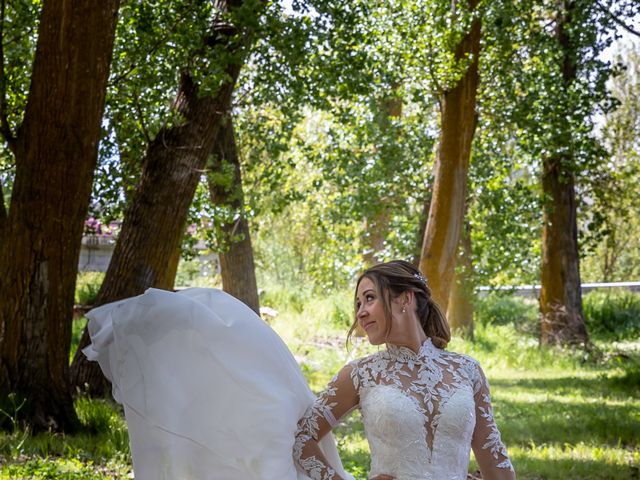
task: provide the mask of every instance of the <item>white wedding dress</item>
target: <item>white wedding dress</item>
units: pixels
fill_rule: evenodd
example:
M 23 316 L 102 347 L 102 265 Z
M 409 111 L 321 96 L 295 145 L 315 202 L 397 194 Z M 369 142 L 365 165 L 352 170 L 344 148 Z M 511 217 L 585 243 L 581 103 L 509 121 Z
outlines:
M 331 480 L 338 474 L 321 452 L 314 451 L 312 439 L 317 440 L 332 428 L 340 418 L 354 408 L 360 408 L 371 455 L 370 477 L 385 474 L 400 480 L 466 480 L 471 446 L 484 475 L 488 476 L 503 469 L 513 470 L 493 417 L 487 381 L 477 362 L 469 357 L 439 349 L 427 338 L 417 353 L 408 348 L 388 345 L 386 350 L 352 362 L 343 368 L 307 411 L 301 420 L 296 434 L 295 457 L 303 469 L 315 480 Z
M 295 464 L 292 455 L 297 422 L 314 400 L 299 367 L 282 341 L 269 326 L 241 302 L 220 290 L 195 288 L 175 293 L 153 289 L 140 296 L 99 307 L 89 312 L 89 332 L 93 343 L 83 351 L 90 360 L 96 360 L 113 385 L 113 397 L 123 405 L 128 425 L 135 480 L 300 480 L 309 478 Z M 345 478 L 353 478 L 342 470 L 333 438 L 327 435 L 322 441 L 322 450 L 333 470 Z

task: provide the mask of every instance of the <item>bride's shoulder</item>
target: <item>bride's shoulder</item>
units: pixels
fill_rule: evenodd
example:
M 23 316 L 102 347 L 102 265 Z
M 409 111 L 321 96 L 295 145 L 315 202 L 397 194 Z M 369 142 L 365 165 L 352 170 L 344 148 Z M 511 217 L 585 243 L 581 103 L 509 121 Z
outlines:
M 442 355 L 447 361 L 449 363 L 466 373 L 468 377 L 475 381 L 479 381 L 483 375 L 479 361 L 469 355 L 450 351 L 443 351 Z

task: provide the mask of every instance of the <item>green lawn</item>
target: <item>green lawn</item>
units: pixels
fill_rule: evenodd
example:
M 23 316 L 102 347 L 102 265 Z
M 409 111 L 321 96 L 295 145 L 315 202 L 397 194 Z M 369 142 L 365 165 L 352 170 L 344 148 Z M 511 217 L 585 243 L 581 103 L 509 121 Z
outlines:
M 471 355 L 480 361 L 490 381 L 497 422 L 520 479 L 640 479 L 640 341 L 616 333 L 617 343 L 603 335 L 594 338 L 595 349 L 590 352 L 538 348 L 532 326 L 532 316 L 521 318 L 522 310 L 514 309 L 516 318 L 497 321 L 477 324 L 474 342 L 455 337 L 449 346 L 451 350 Z M 86 432 L 71 436 L 45 434 L 33 436 L 21 431 L 0 434 L 0 479 L 128 479 L 131 471 L 126 429 L 120 410 L 113 402 L 77 399 L 76 406 Z M 344 338 L 349 322 L 350 296 L 335 295 L 324 299 L 310 297 L 304 305 L 286 303 L 272 325 L 285 340 L 300 363 L 313 390 L 318 391 L 347 360 L 370 352 L 372 348 L 357 339 L 352 349 L 345 349 Z M 338 428 L 336 435 L 344 464 L 359 480 L 365 479 L 368 468 L 368 448 L 359 416 L 356 412 Z M 476 470 L 472 459 L 470 471 Z

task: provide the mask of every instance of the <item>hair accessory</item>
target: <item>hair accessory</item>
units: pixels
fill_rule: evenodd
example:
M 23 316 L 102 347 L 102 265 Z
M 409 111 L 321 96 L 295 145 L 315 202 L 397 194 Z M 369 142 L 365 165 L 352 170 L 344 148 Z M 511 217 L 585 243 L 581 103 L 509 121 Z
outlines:
M 416 278 L 426 286 L 428 286 L 428 284 L 427 280 L 424 275 L 420 272 L 413 274 L 415 278 Z

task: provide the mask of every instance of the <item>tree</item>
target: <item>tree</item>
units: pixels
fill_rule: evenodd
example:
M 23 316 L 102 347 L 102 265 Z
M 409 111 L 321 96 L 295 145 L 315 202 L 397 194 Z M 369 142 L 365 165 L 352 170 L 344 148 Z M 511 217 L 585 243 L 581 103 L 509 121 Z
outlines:
M 575 175 L 572 169 L 574 152 L 569 150 L 564 154 L 557 144 L 556 149 L 543 158 L 542 186 L 545 199 L 543 207 L 542 260 L 540 305 L 541 315 L 541 343 L 587 343 L 588 337 L 582 311 L 581 286 L 579 264 L 576 199 L 575 194 Z M 572 24 L 576 21 L 576 1 L 561 2 L 556 22 L 555 35 L 561 54 L 559 69 L 561 73 L 562 88 L 568 92 L 577 76 L 576 47 L 570 36 Z M 567 110 L 571 109 L 571 105 L 564 105 Z M 570 131 L 563 134 L 570 135 Z
M 35 429 L 73 430 L 77 424 L 68 382 L 68 365 L 75 280 L 83 227 L 88 205 L 100 134 L 100 128 L 119 4 L 118 0 L 91 1 L 83 0 L 66 1 L 46 0 L 43 5 L 29 93 L 22 123 L 14 133 L 7 118 L 6 88 L 9 80 L 4 74 L 4 51 L 0 57 L 2 61 L 1 94 L 2 135 L 15 158 L 15 177 L 8 211 L 0 209 L 0 312 L 1 325 L 0 348 L 0 391 L 3 396 L 13 392 L 27 400 L 26 407 L 21 410 L 26 422 Z M 2 0 L 0 21 L 5 22 L 6 3 Z
M 581 248 L 585 254 L 581 264 L 584 280 L 588 282 L 607 282 L 627 280 L 640 277 L 640 221 L 635 214 L 637 201 L 637 187 L 640 180 L 640 106 L 637 101 L 640 96 L 640 42 L 627 39 L 627 43 L 620 42 L 614 60 L 622 69 L 609 81 L 608 88 L 618 105 L 604 115 L 600 135 L 609 155 L 609 159 L 598 174 L 591 176 L 585 197 L 579 208 L 581 214 Z
M 250 231 L 244 208 L 244 196 L 242 186 L 241 169 L 235 140 L 233 122 L 230 116 L 220 127 L 214 150 L 211 156 L 211 164 L 207 177 L 212 205 L 221 210 L 227 210 L 217 219 L 221 224 L 217 235 L 222 281 L 224 290 L 242 301 L 259 314 L 259 301 Z
M 451 329 L 468 338 L 473 338 L 474 325 L 473 322 L 473 310 L 474 290 L 471 235 L 469 221 L 464 221 L 463 230 L 461 234 L 455 274 L 452 283 L 448 301 L 447 314 L 447 319 Z
M 194 56 L 191 60 L 192 69 L 187 64 L 181 67 L 180 82 L 169 116 L 147 148 L 142 166 L 139 184 L 127 209 L 115 249 L 96 301 L 98 305 L 143 293 L 149 287 L 171 289 L 176 271 L 170 268 L 180 245 L 190 204 L 222 125 L 229 113 L 235 84 L 251 43 L 257 18 L 262 8 L 261 3 L 250 0 L 231 0 L 218 3 L 215 9 L 209 3 L 201 5 L 213 15 L 208 31 L 200 39 L 200 43 L 191 46 Z M 80 350 L 91 341 L 86 328 L 71 367 L 73 384 L 95 395 L 104 395 L 107 386 L 98 366 L 87 361 Z
M 441 130 L 436 159 L 433 188 L 428 221 L 425 233 L 420 264 L 420 269 L 429 280 L 434 300 L 445 309 L 448 304 L 449 296 L 454 275 L 459 241 L 463 223 L 466 197 L 471 146 L 476 126 L 476 96 L 478 88 L 478 62 L 480 51 L 481 24 L 476 0 L 469 0 L 469 9 L 473 16 L 469 31 L 456 46 L 455 57 L 458 62 L 468 61 L 467 68 L 453 88 L 443 92 L 441 100 Z

